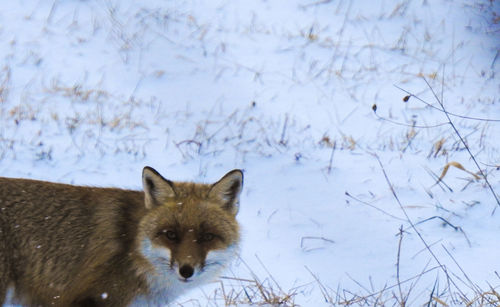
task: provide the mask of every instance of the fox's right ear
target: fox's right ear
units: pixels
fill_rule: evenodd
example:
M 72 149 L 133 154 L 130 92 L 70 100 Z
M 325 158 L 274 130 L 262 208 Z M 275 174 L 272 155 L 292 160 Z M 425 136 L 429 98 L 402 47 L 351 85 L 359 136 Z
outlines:
M 145 205 L 147 209 L 150 209 L 161 204 L 166 202 L 169 199 L 175 197 L 175 192 L 174 187 L 172 182 L 168 180 L 163 177 L 154 169 L 150 167 L 146 166 L 143 170 L 142 177 L 143 186 L 145 197 Z

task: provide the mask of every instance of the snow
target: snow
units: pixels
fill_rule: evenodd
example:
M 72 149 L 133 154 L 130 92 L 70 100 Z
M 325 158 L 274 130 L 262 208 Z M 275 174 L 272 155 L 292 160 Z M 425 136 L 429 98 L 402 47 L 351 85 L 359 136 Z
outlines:
M 51 1 L 22 0 L 0 3 L 0 175 L 77 184 L 141 189 L 141 169 L 149 164 L 170 180 L 215 181 L 232 168 L 244 168 L 245 183 L 238 217 L 243 229 L 242 253 L 225 276 L 243 279 L 258 278 L 286 292 L 295 288 L 294 302 L 302 306 L 328 305 L 322 290 L 334 299 L 375 293 L 396 284 L 399 249 L 399 280 L 404 281 L 430 269 L 419 279 L 401 284 L 404 293 L 411 289 L 408 305 L 425 305 L 438 278 L 440 291 L 447 286 L 443 265 L 461 290 L 451 284 L 451 291 L 436 297 L 454 305 L 449 293 L 465 292 L 471 300 L 476 295 L 466 278 L 485 291 L 500 284 L 498 274 L 500 213 L 495 199 L 486 182 L 452 166 L 440 184 L 435 184 L 445 165 L 453 160 L 475 174 L 478 169 L 443 113 L 426 105 L 414 97 L 403 103 L 407 91 L 439 108 L 427 81 L 450 113 L 491 120 L 487 121 L 450 116 L 498 196 L 500 189 L 500 151 L 499 22 L 499 3 L 492 1 L 301 1 L 297 0 L 137 1 L 123 0 Z M 220 282 L 182 296 L 183 306 L 224 305 L 220 299 Z M 412 222 L 434 254 L 434 258 L 410 224 L 391 191 L 391 185 Z M 225 287 L 242 287 L 243 281 L 224 279 Z M 397 286 L 383 293 L 384 298 L 400 295 Z M 443 148 L 435 155 L 435 145 L 443 139 Z M 418 126 L 445 125 L 429 128 L 411 128 L 412 123 Z M 441 218 L 462 230 L 453 230 Z

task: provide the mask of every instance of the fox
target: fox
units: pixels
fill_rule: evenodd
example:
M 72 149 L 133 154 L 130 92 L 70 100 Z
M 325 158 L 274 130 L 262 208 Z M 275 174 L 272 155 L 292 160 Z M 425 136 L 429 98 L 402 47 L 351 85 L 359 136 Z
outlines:
M 6 296 L 12 296 L 11 302 L 25 306 L 87 307 L 110 306 L 163 306 L 169 304 L 190 289 L 203 285 L 217 278 L 221 272 L 235 257 L 239 251 L 240 231 L 236 216 L 239 210 L 239 200 L 243 185 L 243 171 L 238 169 L 230 171 L 215 183 L 175 182 L 166 179 L 153 168 L 146 166 L 142 172 L 142 191 L 105 187 L 80 186 L 28 179 L 0 178 L 0 307 L 7 301 Z

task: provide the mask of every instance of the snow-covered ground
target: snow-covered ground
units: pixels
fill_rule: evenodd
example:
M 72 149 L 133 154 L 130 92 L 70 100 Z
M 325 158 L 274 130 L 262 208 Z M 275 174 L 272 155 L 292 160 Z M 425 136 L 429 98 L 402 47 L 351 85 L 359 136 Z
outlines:
M 141 167 L 151 165 L 171 180 L 214 181 L 233 167 L 245 169 L 245 183 L 239 220 L 244 231 L 241 255 L 221 281 L 180 298 L 182 306 L 224 306 L 224 300 L 260 302 L 253 283 L 245 280 L 258 280 L 277 295 L 293 294 L 287 304 L 315 306 L 351 303 L 355 305 L 395 304 L 406 295 L 408 306 L 446 303 L 452 306 L 470 301 L 479 306 L 478 296 L 500 285 L 500 209 L 493 191 L 500 197 L 500 5 L 498 1 L 402 0 L 383 1 L 277 0 L 258 1 L 226 0 L 202 1 L 63 0 L 43 1 L 3 1 L 0 5 L 0 176 L 32 178 L 77 184 L 141 189 Z M 443 102 L 456 129 L 470 149 L 469 154 L 431 91 Z M 457 162 L 469 173 L 451 166 L 439 184 L 435 184 L 448 162 Z M 487 178 L 491 189 L 479 172 L 471 153 Z

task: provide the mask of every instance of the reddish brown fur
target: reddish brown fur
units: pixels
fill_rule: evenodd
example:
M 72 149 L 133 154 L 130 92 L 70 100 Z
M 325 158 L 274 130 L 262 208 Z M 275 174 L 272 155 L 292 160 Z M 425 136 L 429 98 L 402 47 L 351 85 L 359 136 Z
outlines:
M 120 291 L 131 283 L 138 292 L 145 291 L 142 280 L 135 278 L 128 254 L 133 252 L 132 244 L 137 233 L 137 224 L 141 216 L 145 214 L 143 192 L 73 186 L 32 180 L 0 178 L 0 224 L 2 235 L 2 242 L 0 272 L 2 279 L 0 293 L 4 299 L 7 283 L 15 288 L 16 295 L 23 299 L 25 305 L 45 305 L 67 306 L 80 304 L 79 300 L 94 300 L 106 289 L 108 296 L 123 299 L 115 305 L 123 305 L 134 293 Z M 108 287 L 110 281 L 113 281 L 112 288 Z
M 223 209 L 219 204 L 220 200 L 210 197 L 210 186 L 201 184 L 189 183 L 176 184 L 176 198 L 168 200 L 163 205 L 152 209 L 144 218 L 141 223 L 141 231 L 144 231 L 141 237 L 155 238 L 153 243 L 166 246 L 172 251 L 172 259 L 183 259 L 184 264 L 189 264 L 193 265 L 202 262 L 209 250 L 226 248 L 229 245 L 234 244 L 239 241 L 239 227 L 234 217 L 233 213 Z M 163 237 L 155 237 L 155 234 L 164 229 L 166 230 L 171 225 L 178 225 L 176 230 L 181 234 L 187 237 L 182 244 L 174 244 Z M 216 233 L 221 235 L 220 240 L 213 240 L 210 245 L 210 248 L 194 249 L 192 244 L 188 244 L 198 238 L 197 234 L 206 233 Z M 200 221 L 206 220 L 213 222 L 200 225 Z M 201 210 L 199 204 L 204 204 Z
M 222 216 L 227 216 L 229 222 L 215 223 L 218 233 L 225 234 L 223 240 L 218 241 L 220 246 L 210 246 L 211 249 L 223 248 L 238 241 L 238 225 L 234 217 L 235 213 L 222 207 L 216 193 L 210 193 L 213 185 L 186 183 L 175 183 L 175 195 L 150 209 L 146 209 L 145 192 L 110 188 L 99 188 L 76 186 L 24 179 L 0 178 L 0 304 L 2 306 L 8 287 L 15 288 L 15 297 L 25 306 L 126 306 L 138 295 L 148 295 L 148 286 L 145 275 L 151 270 L 151 266 L 138 251 L 141 236 L 147 236 L 154 239 L 153 243 L 167 245 L 172 244 L 155 235 L 162 226 L 172 222 L 182 226 L 182 231 L 187 232 L 200 228 L 200 214 L 206 219 L 220 221 Z M 181 257 L 189 251 L 182 244 L 171 248 L 173 257 Z M 207 251 L 203 250 L 192 261 L 202 261 Z M 198 205 L 203 202 L 203 209 Z

